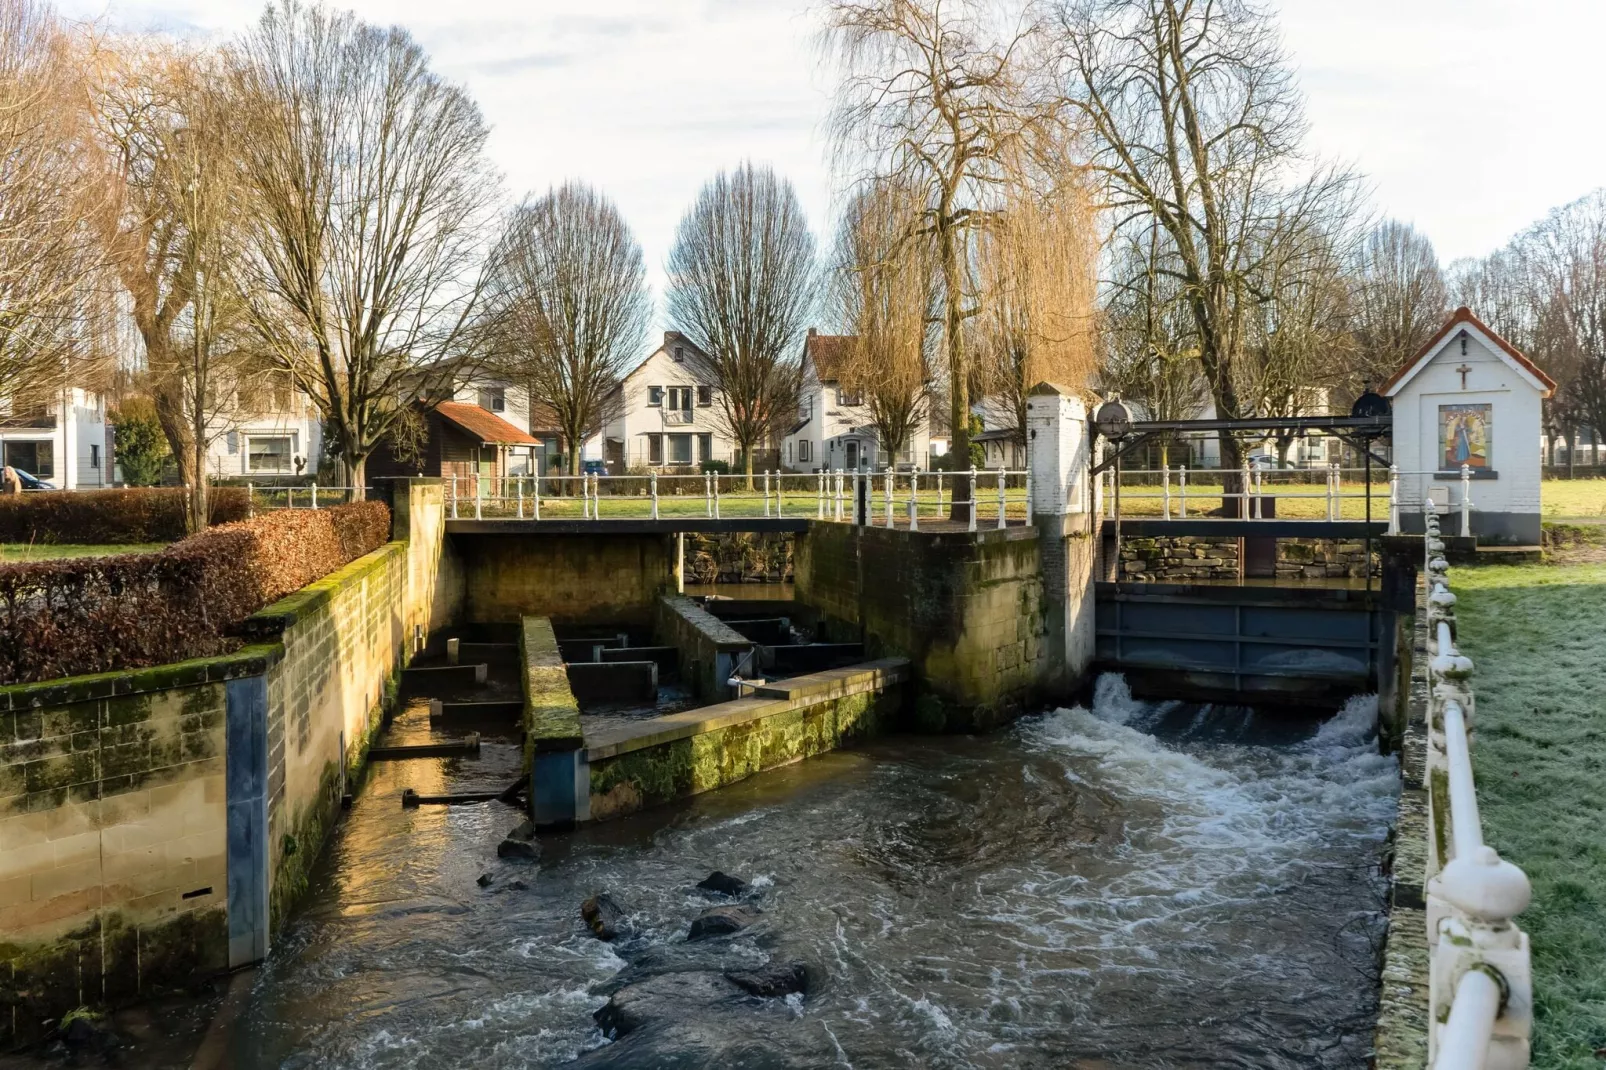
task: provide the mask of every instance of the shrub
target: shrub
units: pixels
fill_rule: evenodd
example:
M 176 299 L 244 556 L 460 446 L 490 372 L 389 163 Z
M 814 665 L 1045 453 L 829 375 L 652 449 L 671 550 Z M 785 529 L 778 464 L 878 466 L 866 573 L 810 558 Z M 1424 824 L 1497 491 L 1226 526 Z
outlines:
M 730 475 L 731 467 L 727 461 L 710 459 L 702 461 L 699 467 L 700 472 L 705 474 Z
M 390 533 L 389 509 L 379 502 L 363 502 L 317 510 L 282 510 L 209 529 L 156 553 L 0 565 L 0 683 L 28 682 L 89 673 L 136 669 L 225 652 L 238 646 L 240 625 L 250 614 L 384 544 Z
M 144 487 L 91 491 L 29 492 L 18 495 L 0 495 L 0 542 L 102 544 L 169 542 L 185 537 L 186 490 L 180 487 Z M 212 488 L 208 494 L 210 518 L 215 525 L 245 519 L 249 507 L 245 490 L 233 488 Z
M 154 404 L 147 398 L 131 397 L 110 417 L 114 427 L 114 445 L 116 461 L 121 466 L 123 479 L 131 486 L 146 486 L 156 483 L 171 455 L 170 448 L 156 414 Z

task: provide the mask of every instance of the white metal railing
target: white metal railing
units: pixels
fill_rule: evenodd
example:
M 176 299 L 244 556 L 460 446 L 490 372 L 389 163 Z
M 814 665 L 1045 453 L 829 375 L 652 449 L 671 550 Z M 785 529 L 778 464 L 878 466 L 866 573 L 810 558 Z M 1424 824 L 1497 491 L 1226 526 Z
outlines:
M 947 521 L 958 505 L 970 531 L 1031 520 L 1031 475 L 1022 469 L 972 469 L 967 473 L 886 470 L 880 472 L 843 470 L 794 473 L 771 470 L 746 474 L 671 474 L 609 475 L 591 473 L 575 476 L 446 477 L 446 505 L 449 518 L 547 520 L 568 519 L 771 518 L 794 517 L 836 522 L 919 529 L 923 522 Z M 857 503 L 863 498 L 864 515 L 856 519 Z
M 1365 476 L 1365 468 L 1344 469 L 1335 464 L 1322 467 L 1275 469 L 1247 465 L 1236 469 L 1166 466 L 1156 469 L 1123 469 L 1120 473 L 1120 502 L 1136 499 L 1158 503 L 1161 519 L 1202 519 L 1215 504 L 1244 500 L 1235 519 L 1270 519 L 1272 511 L 1264 506 L 1267 499 L 1321 508 L 1301 509 L 1301 518 L 1332 521 L 1342 519 L 1344 501 L 1372 499 L 1381 509 L 1385 504 L 1388 535 L 1400 532 L 1401 476 L 1438 476 L 1439 472 L 1402 472 L 1397 466 L 1376 470 L 1387 474 L 1386 499 L 1381 486 L 1369 493 L 1367 483 L 1353 488 L 1351 476 Z M 1462 535 L 1470 535 L 1472 469 L 1463 465 L 1460 474 L 1461 494 L 1458 502 Z M 1105 516 L 1113 519 L 1116 511 L 1116 471 L 1107 468 L 1101 476 Z M 1242 489 L 1228 491 L 1229 478 Z
M 363 488 L 334 485 L 321 485 L 314 482 L 305 486 L 246 484 L 248 515 L 253 515 L 256 511 L 274 509 L 315 509 L 356 500 Z
M 1532 985 L 1528 936 L 1512 921 L 1531 901 L 1531 887 L 1525 874 L 1484 842 L 1470 752 L 1474 705 L 1469 679 L 1474 666 L 1455 646 L 1455 596 L 1450 592 L 1438 511 L 1430 497 L 1424 500 L 1424 586 L 1430 653 L 1427 669 L 1428 697 L 1429 843 L 1427 918 L 1429 946 L 1429 1056 L 1433 1070 L 1518 1070 L 1528 1066 L 1532 1013 Z M 1451 834 L 1442 843 L 1449 858 L 1440 857 L 1440 838 L 1431 830 L 1447 826 Z

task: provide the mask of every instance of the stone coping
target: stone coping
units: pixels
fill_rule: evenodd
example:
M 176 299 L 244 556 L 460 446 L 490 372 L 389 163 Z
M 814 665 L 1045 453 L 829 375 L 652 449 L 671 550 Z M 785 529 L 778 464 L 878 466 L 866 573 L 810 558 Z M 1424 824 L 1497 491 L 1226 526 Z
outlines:
M 550 620 L 546 617 L 523 617 L 521 621 L 519 648 L 522 671 L 523 715 L 528 754 L 578 750 L 584 746 L 579 707 L 570 687 L 567 673 Z
M 281 635 L 299 620 L 327 604 L 343 586 L 381 567 L 392 553 L 405 552 L 406 542 L 393 541 L 266 607 L 242 622 L 240 632 L 249 640 L 242 648 L 228 653 L 138 669 L 120 670 L 0 687 L 0 711 L 53 706 L 170 689 L 263 674 L 285 655 Z
M 909 660 L 904 658 L 887 658 L 757 686 L 752 695 L 718 704 L 644 720 L 638 723 L 597 733 L 588 742 L 585 759 L 592 763 L 634 751 L 721 730 L 824 701 L 874 690 L 909 679 Z
M 720 650 L 746 650 L 754 645 L 753 641 L 745 637 L 691 599 L 681 595 L 667 595 L 660 598 L 663 606 L 679 616 Z

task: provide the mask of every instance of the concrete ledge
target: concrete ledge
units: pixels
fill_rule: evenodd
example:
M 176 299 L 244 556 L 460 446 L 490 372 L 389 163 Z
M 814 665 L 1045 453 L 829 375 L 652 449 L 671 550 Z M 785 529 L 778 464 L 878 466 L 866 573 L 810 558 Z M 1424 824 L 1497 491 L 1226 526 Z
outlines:
M 679 652 L 680 678 L 704 701 L 716 701 L 732 697 L 727 681 L 744 661 L 749 662 L 748 672 L 754 671 L 751 657 L 756 644 L 732 628 L 693 600 L 682 596 L 665 595 L 659 598 L 656 610 L 656 632 L 660 642 L 675 646 Z
M 579 707 L 571 689 L 550 620 L 544 617 L 524 617 L 521 623 L 520 648 L 523 675 L 524 707 L 523 720 L 526 733 L 526 765 L 531 764 L 534 755 L 546 752 L 573 751 L 584 746 Z

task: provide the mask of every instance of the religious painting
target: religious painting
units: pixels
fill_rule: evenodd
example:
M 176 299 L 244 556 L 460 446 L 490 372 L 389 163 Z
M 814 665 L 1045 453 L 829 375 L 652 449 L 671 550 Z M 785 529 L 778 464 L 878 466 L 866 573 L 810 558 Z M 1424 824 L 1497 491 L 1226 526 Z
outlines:
M 1438 407 L 1439 417 L 1439 440 L 1442 470 L 1457 471 L 1464 465 L 1474 470 L 1487 468 L 1489 464 L 1492 424 L 1492 405 L 1488 403 L 1474 404 L 1442 404 Z

